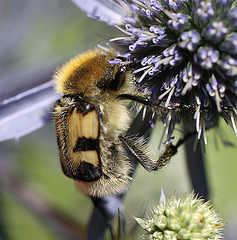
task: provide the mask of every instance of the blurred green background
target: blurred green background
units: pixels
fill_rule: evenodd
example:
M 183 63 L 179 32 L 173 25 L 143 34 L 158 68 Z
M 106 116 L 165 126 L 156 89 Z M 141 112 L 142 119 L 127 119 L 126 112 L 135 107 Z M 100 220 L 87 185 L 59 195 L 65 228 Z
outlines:
M 30 86 L 29 78 L 33 81 L 37 76 L 33 75 L 40 71 L 51 71 L 71 57 L 88 49 L 93 48 L 98 44 L 105 45 L 108 38 L 121 35 L 116 29 L 105 24 L 89 18 L 72 3 L 68 0 L 42 0 L 38 1 L 26 0 L 0 0 L 0 92 L 2 96 L 7 92 L 11 93 L 12 89 Z M 93 207 L 90 200 L 82 195 L 76 190 L 72 181 L 63 175 L 60 165 L 53 122 L 48 125 L 20 139 L 19 143 L 8 141 L 0 144 L 14 169 L 14 173 L 25 183 L 46 199 L 56 208 L 63 212 L 85 227 Z M 227 139 L 233 142 L 235 147 L 225 147 L 216 137 L 216 130 L 208 131 L 208 143 L 205 156 L 211 194 L 210 198 L 226 223 L 227 239 L 236 239 L 237 215 L 237 139 L 231 128 L 221 121 L 221 127 Z M 123 211 L 129 226 L 135 224 L 133 216 L 140 217 L 144 210 L 148 210 L 158 203 L 161 189 L 162 187 L 167 198 L 174 194 L 179 196 L 192 190 L 190 185 L 182 147 L 178 154 L 174 157 L 169 165 L 157 173 L 149 173 L 139 167 L 135 175 L 135 179 L 125 199 L 125 207 Z M 3 187 L 0 198 L 1 228 L 6 231 L 6 239 L 15 240 L 42 239 L 47 240 L 58 239 L 42 220 L 30 211 L 14 194 Z M 156 150 L 163 128 L 162 124 L 157 124 L 153 132 L 151 141 Z

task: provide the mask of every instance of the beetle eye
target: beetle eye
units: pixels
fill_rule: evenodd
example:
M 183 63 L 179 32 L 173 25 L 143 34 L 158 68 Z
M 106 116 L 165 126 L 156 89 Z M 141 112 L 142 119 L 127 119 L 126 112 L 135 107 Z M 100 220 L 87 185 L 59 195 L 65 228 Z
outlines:
M 125 66 L 120 66 L 117 68 L 116 69 L 117 70 L 114 74 L 112 80 L 111 78 L 106 81 L 102 81 L 104 80 L 98 82 L 97 85 L 98 88 L 111 89 L 109 90 L 117 91 L 122 87 L 126 79 L 126 75 L 127 67 Z M 115 68 L 114 70 L 115 72 Z
M 118 69 L 118 70 L 115 75 L 114 79 L 111 81 L 110 86 L 111 90 L 118 91 L 123 85 L 125 81 L 126 77 L 126 72 L 127 68 L 124 66 L 120 66 Z

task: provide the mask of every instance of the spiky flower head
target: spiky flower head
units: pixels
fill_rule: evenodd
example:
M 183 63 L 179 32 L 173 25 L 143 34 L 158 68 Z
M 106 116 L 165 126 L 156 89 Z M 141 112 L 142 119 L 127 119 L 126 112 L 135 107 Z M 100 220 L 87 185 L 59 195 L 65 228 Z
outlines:
M 155 100 L 159 108 L 160 114 L 169 132 L 173 131 L 175 124 L 189 114 L 195 121 L 196 129 L 199 134 L 207 128 L 217 123 L 219 117 L 223 117 L 227 123 L 231 123 L 236 134 L 237 132 L 235 124 L 237 117 L 237 14 L 236 1 L 217 0 L 139 0 L 117 1 L 125 10 L 125 4 L 127 15 L 122 18 L 123 23 L 117 27 L 126 35 L 111 40 L 119 45 L 125 57 L 135 60 L 136 64 L 134 73 L 138 76 L 138 82 L 141 88 L 150 90 L 151 99 Z
M 147 231 L 147 235 L 149 239 L 154 239 L 161 240 L 165 239 L 170 240 L 177 240 L 186 239 L 199 240 L 203 239 L 214 240 L 222 239 L 222 230 L 224 225 L 222 221 L 219 217 L 217 212 L 211 203 L 198 198 L 192 193 L 189 195 L 185 195 L 181 198 L 177 198 L 174 196 L 166 201 L 161 201 L 159 205 L 153 208 L 153 209 L 149 215 L 148 219 L 135 218 L 135 219 L 141 227 Z

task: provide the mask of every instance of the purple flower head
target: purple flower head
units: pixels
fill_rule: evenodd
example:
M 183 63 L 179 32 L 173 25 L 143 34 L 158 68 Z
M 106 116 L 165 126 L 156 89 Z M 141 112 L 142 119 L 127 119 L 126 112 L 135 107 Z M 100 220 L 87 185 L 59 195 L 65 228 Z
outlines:
M 190 1 L 192 2 L 196 5 L 195 6 L 192 10 L 192 18 L 194 22 L 195 25 L 199 27 L 203 27 L 204 26 L 215 17 L 215 13 L 214 6 L 210 0 L 201 0 L 197 1 L 193 0 L 195 1 Z
M 178 45 L 179 47 L 187 50 L 191 52 L 192 52 L 201 44 L 200 39 L 201 41 L 201 37 L 199 33 L 194 29 L 182 33 L 179 39 Z
M 131 0 L 127 5 L 132 4 L 137 9 L 129 14 L 134 17 L 134 23 L 129 22 L 130 29 L 128 30 L 126 21 L 120 27 L 125 29 L 129 32 L 128 36 L 119 39 L 116 43 L 124 47 L 124 53 L 129 53 L 130 59 L 134 59 L 136 64 L 134 72 L 142 89 L 147 87 L 152 93 L 151 98 L 158 101 L 168 109 L 161 111 L 162 118 L 166 126 L 170 127 L 169 133 L 174 128 L 175 122 L 179 122 L 182 117 L 182 113 L 186 113 L 191 114 L 195 122 L 197 131 L 203 131 L 212 119 L 217 119 L 221 116 L 236 129 L 234 124 L 237 117 L 237 94 L 236 90 L 237 68 L 237 34 L 236 30 L 237 14 L 234 1 L 233 2 L 221 0 L 216 1 L 206 0 L 166 1 L 167 0 Z M 179 106 L 179 111 L 174 112 L 174 106 Z M 172 120 L 166 121 L 172 115 Z
M 108 2 L 113 2 L 121 15 L 121 19 L 117 22 L 117 26 L 122 32 L 122 36 L 110 40 L 117 46 L 122 56 L 127 56 L 129 61 L 134 61 L 134 72 L 139 87 L 151 93 L 150 98 L 156 102 L 160 118 L 164 121 L 167 131 L 171 134 L 176 124 L 189 114 L 194 122 L 199 135 L 204 132 L 205 128 L 212 125 L 212 121 L 216 123 L 219 117 L 223 117 L 227 123 L 231 123 L 237 135 L 235 123 L 237 119 L 237 7 L 237 1 L 215 0 L 115 0 Z
M 208 41 L 210 41 L 216 44 L 220 43 L 225 38 L 226 38 L 229 31 L 227 27 L 226 28 L 223 21 L 217 22 L 219 21 L 215 21 L 213 22 L 205 28 L 204 28 L 202 32 L 202 36 Z
M 197 52 L 197 59 L 198 59 L 196 63 L 200 65 L 200 67 L 206 70 L 209 70 L 214 69 L 216 63 L 218 62 L 219 58 L 219 51 L 216 50 L 211 47 L 209 47 L 203 46 L 205 47 L 200 47 Z

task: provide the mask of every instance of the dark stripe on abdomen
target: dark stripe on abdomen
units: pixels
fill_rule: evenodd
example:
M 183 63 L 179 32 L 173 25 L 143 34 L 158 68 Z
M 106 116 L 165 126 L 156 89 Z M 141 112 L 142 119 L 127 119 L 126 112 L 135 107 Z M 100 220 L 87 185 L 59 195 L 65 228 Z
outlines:
M 95 167 L 95 166 L 89 163 L 85 162 L 81 162 L 77 170 L 77 176 L 76 174 L 75 179 L 83 181 L 90 182 L 98 180 L 101 176 L 102 173 L 100 165 L 99 167 Z
M 94 139 L 88 138 L 82 137 L 84 138 L 78 138 L 76 144 L 77 145 L 73 148 L 73 152 L 82 151 L 94 150 L 98 151 L 99 145 L 99 141 L 98 139 Z

